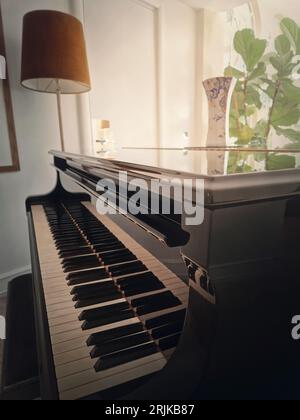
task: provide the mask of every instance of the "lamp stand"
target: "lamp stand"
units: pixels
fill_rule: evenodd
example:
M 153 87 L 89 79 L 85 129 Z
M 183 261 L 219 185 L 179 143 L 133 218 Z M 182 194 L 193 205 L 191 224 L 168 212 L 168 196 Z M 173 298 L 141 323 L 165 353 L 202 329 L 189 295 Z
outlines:
M 64 136 L 63 123 L 62 114 L 61 95 L 61 90 L 59 85 L 59 81 L 57 79 L 56 84 L 57 82 L 57 88 L 56 92 L 57 100 L 58 113 L 59 125 L 61 142 L 61 146 L 62 152 L 65 152 L 65 145 Z

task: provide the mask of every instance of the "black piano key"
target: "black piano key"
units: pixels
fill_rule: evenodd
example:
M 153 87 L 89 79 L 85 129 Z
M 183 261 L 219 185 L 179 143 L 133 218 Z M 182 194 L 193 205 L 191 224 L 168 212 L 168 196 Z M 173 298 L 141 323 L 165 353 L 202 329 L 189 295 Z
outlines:
M 124 337 L 141 332 L 144 330 L 143 324 L 141 323 L 138 323 L 126 326 L 125 326 L 102 332 L 93 334 L 88 338 L 87 342 L 87 346 L 91 347 L 92 346 L 100 345 L 112 340 Z
M 64 249 L 65 246 L 69 247 L 71 246 L 75 247 L 79 247 L 86 246 L 88 242 L 83 239 L 81 241 L 81 239 L 79 240 L 75 240 L 67 241 L 69 240 L 63 241 L 55 241 L 55 243 L 56 247 L 60 250 Z
M 62 237 L 56 236 L 58 235 L 53 235 L 55 243 L 63 243 L 61 244 L 68 242 L 68 243 L 71 242 L 85 241 L 85 239 L 81 236 L 83 235 L 63 235 Z M 86 244 L 87 246 L 87 241 Z
M 159 346 L 162 351 L 166 351 L 171 349 L 177 347 L 178 344 L 181 336 L 181 334 L 176 334 L 169 337 L 164 338 L 159 341 Z
M 98 253 L 109 252 L 109 251 L 126 249 L 124 245 L 119 242 L 106 242 L 108 243 L 93 244 L 92 246 L 95 252 Z
M 102 317 L 108 314 L 112 314 L 117 312 L 119 313 L 122 311 L 128 310 L 130 307 L 128 302 L 123 302 L 117 304 L 105 306 L 106 307 L 96 308 L 92 309 L 83 311 L 79 316 L 79 321 L 85 321 L 94 320 Z
M 79 231 L 75 228 L 64 229 L 56 228 L 52 228 L 50 229 L 53 236 L 57 239 L 62 239 L 67 236 L 68 238 L 74 236 L 78 237 L 81 236 L 82 236 Z
M 101 236 L 108 236 L 113 237 L 113 235 L 108 229 L 104 228 L 98 228 L 97 226 L 89 225 L 81 225 L 80 228 L 83 231 L 87 234 L 94 237 Z
M 100 258 L 104 258 L 117 257 L 126 256 L 132 253 L 128 250 L 128 249 L 124 247 L 124 249 L 119 249 L 103 252 L 102 251 L 103 255 L 101 255 L 101 251 L 99 252 L 98 253 L 100 257 Z
M 151 272 L 143 274 L 129 277 L 121 280 L 123 281 L 118 280 L 118 284 L 127 297 L 132 296 L 153 291 L 166 289 L 162 282 L 159 281 Z
M 97 261 L 93 262 L 82 264 L 65 267 L 63 269 L 64 272 L 67 273 L 73 273 L 82 270 L 88 270 L 89 268 L 93 268 L 100 267 L 103 265 L 98 261 L 99 262 L 95 262 Z
M 74 294 L 81 295 L 79 296 L 84 295 L 92 293 L 103 290 L 103 291 L 110 290 L 117 290 L 117 288 L 113 280 L 109 280 L 107 281 L 93 284 L 89 285 L 78 286 L 74 287 L 71 291 L 71 295 L 76 295 Z
M 152 339 L 148 332 L 143 332 L 139 333 L 118 339 L 96 346 L 91 350 L 90 355 L 92 359 L 100 357 L 113 353 L 119 352 L 127 349 L 136 346 L 148 343 L 153 340 Z
M 109 302 L 111 300 L 121 299 L 123 296 L 122 292 L 115 288 L 111 289 L 103 290 L 95 290 L 94 292 L 78 294 L 73 295 L 73 301 L 76 302 L 84 302 L 90 300 L 100 300 L 97 303 Z
M 128 297 L 136 296 L 144 293 L 148 293 L 165 289 L 165 287 L 162 283 L 158 282 L 157 284 L 146 284 L 134 287 L 128 287 L 121 290 L 123 291 L 125 296 Z
M 94 235 L 88 234 L 87 237 L 89 241 L 94 243 L 108 241 L 112 241 L 116 240 L 116 237 L 108 233 L 106 234 L 102 234 Z
M 87 234 L 87 239 L 90 243 L 94 245 L 101 244 L 107 244 L 112 243 L 116 241 L 116 239 L 109 236 L 105 236 L 91 237 L 88 235 Z
M 75 251 L 71 252 L 75 255 L 73 255 L 61 257 L 62 263 L 64 265 L 68 265 L 68 261 L 72 261 L 75 259 L 73 258 L 91 257 L 96 257 L 97 259 L 97 255 L 89 246 L 88 249 L 84 252 L 79 251 L 79 255 L 78 253 L 77 255 Z
M 84 244 L 78 246 L 78 245 L 70 243 L 68 243 L 59 247 L 59 252 L 72 251 L 78 250 L 83 248 L 90 247 L 87 242 L 82 243 Z
M 79 237 L 77 236 L 82 236 L 81 232 L 75 227 L 71 227 L 67 229 L 55 228 L 51 227 L 53 228 L 50 229 L 53 236 L 54 236 L 58 239 L 64 239 L 65 236 L 74 236 Z
M 98 296 L 96 293 L 95 296 L 87 298 L 79 298 L 76 302 L 75 307 L 76 309 L 85 308 L 95 305 L 107 302 L 111 302 L 115 300 L 121 299 L 123 297 L 121 293 L 120 292 L 117 292 L 109 294 L 105 295 L 103 295 Z
M 132 306 L 135 307 L 139 307 L 152 304 L 164 302 L 169 303 L 179 302 L 181 303 L 178 298 L 174 296 L 172 292 L 168 291 L 155 295 L 148 296 L 143 298 L 138 298 L 131 301 Z
M 63 271 L 66 273 L 75 272 L 82 270 L 93 269 L 91 268 L 101 267 L 102 264 L 97 260 L 94 261 L 88 262 L 87 262 L 75 265 L 68 265 L 65 267 L 63 267 Z
M 94 298 L 99 298 L 104 297 L 102 298 L 108 297 L 114 295 L 120 296 L 121 299 L 123 297 L 122 292 L 115 287 L 111 288 L 101 289 L 96 289 L 89 292 L 75 293 L 73 296 L 73 301 L 75 302 L 81 300 L 91 299 Z M 109 299 L 106 300 L 109 301 Z
M 117 257 L 104 257 L 103 255 L 102 261 L 105 266 L 118 264 L 127 262 L 136 261 L 137 259 L 137 257 L 133 254 L 129 252 L 127 255 L 125 255 Z
M 166 325 L 173 322 L 182 322 L 184 323 L 186 315 L 186 311 L 184 308 L 183 310 L 175 311 L 171 313 L 157 317 L 150 319 L 147 321 L 145 323 L 146 328 L 149 330 L 162 326 Z
M 95 234 L 103 232 L 107 232 L 111 233 L 107 227 L 102 224 L 98 221 L 94 219 L 85 220 L 86 216 L 85 215 L 83 219 L 77 219 L 76 217 L 76 220 L 81 228 L 84 228 L 88 230 L 92 233 L 96 233 Z
M 71 273 L 67 275 L 67 281 L 69 286 L 71 286 L 90 283 L 95 281 L 109 279 L 109 276 L 105 269 L 95 269 L 97 270 L 93 270 L 83 271 L 75 273 Z
M 97 256 L 94 253 L 93 255 L 81 256 L 74 257 L 70 259 L 63 260 L 63 265 L 70 265 L 75 264 L 75 265 L 87 262 L 93 262 L 96 260 L 98 260 Z
M 168 291 L 156 295 L 152 295 L 148 297 L 139 299 L 139 298 L 132 301 L 132 306 L 136 308 L 137 314 L 141 316 L 166 309 L 175 307 L 181 305 L 181 301 L 170 292 Z
M 152 272 L 148 271 L 148 272 L 137 274 L 123 278 L 119 278 L 116 283 L 122 287 L 125 287 L 133 285 L 137 285 L 143 283 L 155 281 L 159 281 L 158 279 Z
M 88 246 L 82 248 L 66 251 L 61 251 L 59 252 L 59 256 L 64 259 L 72 258 L 72 257 L 88 255 L 93 253 L 93 250 Z
M 160 327 L 156 328 L 157 329 L 152 330 L 152 337 L 157 340 L 160 339 L 167 337 L 172 335 L 181 333 L 183 328 L 184 323 L 182 322 L 179 322 L 170 324 Z
M 135 317 L 135 315 L 132 310 L 128 309 L 130 310 L 123 311 L 119 313 L 107 315 L 107 316 L 97 319 L 89 321 L 85 321 L 82 325 L 82 330 L 85 331 L 103 326 L 116 323 L 121 321 L 130 319 Z
M 135 262 L 125 264 L 115 265 L 117 266 L 108 267 L 108 272 L 114 277 L 124 276 L 124 275 L 137 273 L 145 271 L 149 271 L 143 263 L 139 261 L 135 261 Z
M 108 355 L 104 356 L 99 359 L 95 365 L 95 371 L 98 372 L 102 371 L 134 361 L 154 354 L 158 352 L 157 347 L 155 343 L 151 342 L 137 347 L 130 348 L 126 350 Z

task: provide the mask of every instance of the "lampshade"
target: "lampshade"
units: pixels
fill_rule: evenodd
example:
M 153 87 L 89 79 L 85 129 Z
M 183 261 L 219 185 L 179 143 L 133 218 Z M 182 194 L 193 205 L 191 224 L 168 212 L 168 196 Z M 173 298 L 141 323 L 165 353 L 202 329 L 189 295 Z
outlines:
M 2 80 L 6 79 L 6 61 L 4 56 L 0 55 L 0 79 Z
M 58 85 L 61 94 L 79 94 L 89 91 L 91 87 L 83 28 L 81 21 L 70 15 L 55 11 L 42 10 L 30 12 L 24 16 L 23 29 L 23 37 L 22 60 L 21 83 L 23 87 L 36 91 L 51 93 L 57 93 Z
M 106 120 L 99 120 L 99 128 L 103 130 L 106 129 L 110 129 L 110 121 Z

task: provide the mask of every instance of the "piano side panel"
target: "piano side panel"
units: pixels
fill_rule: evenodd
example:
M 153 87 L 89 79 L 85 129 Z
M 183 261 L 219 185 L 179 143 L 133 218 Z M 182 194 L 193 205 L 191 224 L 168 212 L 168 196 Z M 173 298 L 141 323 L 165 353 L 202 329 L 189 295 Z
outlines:
M 32 268 L 34 295 L 34 303 L 38 352 L 40 378 L 41 398 L 44 400 L 58 400 L 58 393 L 56 377 L 53 358 L 51 341 L 50 336 L 43 289 L 41 275 L 36 239 L 32 214 L 28 211 L 27 216 L 28 220 Z

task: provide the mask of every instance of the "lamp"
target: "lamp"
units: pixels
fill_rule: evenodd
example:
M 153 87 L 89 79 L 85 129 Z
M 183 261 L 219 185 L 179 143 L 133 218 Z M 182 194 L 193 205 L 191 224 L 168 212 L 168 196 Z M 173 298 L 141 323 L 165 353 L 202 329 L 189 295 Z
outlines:
M 0 55 L 0 78 L 1 80 L 5 80 L 6 78 L 6 61 L 4 56 Z
M 104 147 L 106 143 L 108 143 L 110 139 L 109 137 L 109 133 L 111 126 L 111 125 L 110 121 L 106 120 L 93 119 L 93 128 L 94 136 L 96 143 L 96 144 L 100 144 L 101 146 L 100 150 L 96 150 L 97 155 L 98 154 L 106 154 L 107 152 Z
M 60 134 L 62 151 L 66 150 L 65 149 L 61 102 L 61 94 L 80 94 L 90 91 L 91 87 L 88 64 L 83 28 L 82 24 L 79 20 L 72 16 L 61 12 L 44 10 L 39 10 L 28 13 L 24 16 L 23 27 L 23 36 L 21 82 L 22 86 L 30 90 L 47 93 L 56 94 L 57 100 Z

